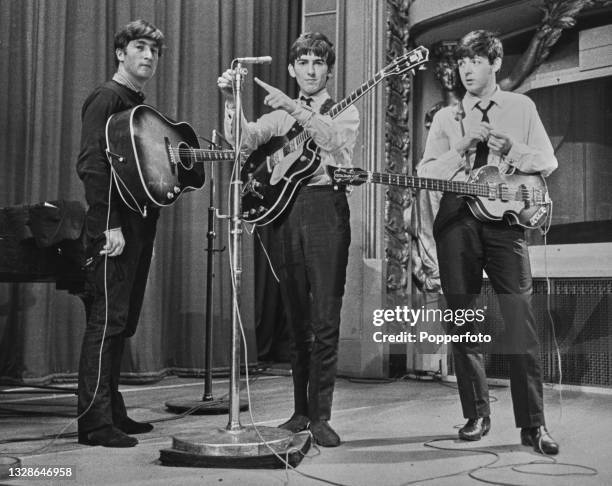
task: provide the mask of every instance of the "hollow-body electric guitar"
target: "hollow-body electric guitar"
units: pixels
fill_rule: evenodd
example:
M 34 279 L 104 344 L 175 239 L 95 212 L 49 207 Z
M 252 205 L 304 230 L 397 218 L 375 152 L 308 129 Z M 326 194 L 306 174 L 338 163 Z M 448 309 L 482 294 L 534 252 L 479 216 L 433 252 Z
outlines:
M 106 128 L 107 155 L 113 169 L 113 175 L 119 194 L 128 207 L 141 213 L 147 205 L 168 206 L 174 203 L 183 192 L 202 188 L 205 182 L 205 173 L 203 163 L 209 161 L 234 160 L 234 150 L 214 150 L 200 149 L 197 135 L 189 123 L 172 121 L 148 105 L 139 105 L 130 109 L 111 115 L 107 121 Z
M 354 185 L 359 185 L 367 182 L 404 187 L 433 190 L 458 194 L 466 197 L 466 201 L 474 216 L 482 221 L 494 221 L 505 220 L 510 224 L 516 224 L 530 229 L 544 226 L 549 217 L 552 204 L 544 178 L 539 174 L 525 174 L 518 171 L 511 174 L 501 174 L 497 166 L 485 166 L 473 171 L 469 179 L 465 182 L 416 177 L 398 174 L 371 172 L 356 168 L 327 167 L 330 176 L 336 183 Z
M 242 216 L 245 221 L 262 225 L 268 224 L 278 218 L 290 204 L 300 186 L 314 174 L 320 165 L 320 149 L 297 122 L 284 137 L 275 137 L 252 153 L 246 161 L 241 171 L 241 179 L 243 183 L 242 202 Z M 394 75 L 401 75 L 422 65 L 428 60 L 429 50 L 421 46 L 396 59 L 344 99 L 333 106 L 327 113 L 330 117 L 334 118 L 372 89 L 385 78 Z

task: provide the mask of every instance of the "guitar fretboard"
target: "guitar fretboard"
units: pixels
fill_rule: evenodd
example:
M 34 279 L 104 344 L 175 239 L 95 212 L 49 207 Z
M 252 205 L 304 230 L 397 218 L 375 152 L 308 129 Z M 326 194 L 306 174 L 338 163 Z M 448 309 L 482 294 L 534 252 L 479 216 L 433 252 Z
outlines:
M 408 70 L 413 69 L 427 61 L 429 51 L 422 46 L 402 56 L 380 71 L 373 77 L 358 88 L 342 100 L 334 105 L 327 113 L 332 118 L 336 117 L 372 89 L 389 74 L 399 74 Z M 271 155 L 272 165 L 276 165 L 281 162 L 283 158 L 299 149 L 302 144 L 310 138 L 308 134 L 302 130 L 286 142 L 284 146 Z M 401 69 L 398 70 L 398 65 L 402 65 Z M 408 61 L 409 65 L 403 65 Z
M 327 113 L 332 118 L 336 117 L 352 104 L 372 89 L 384 78 L 383 74 L 379 73 L 378 74 L 355 90 L 348 96 L 333 106 Z M 302 130 L 284 144 L 283 147 L 273 154 L 272 158 L 275 165 L 280 162 L 283 158 L 299 149 L 303 143 L 310 138 L 306 131 Z
M 372 89 L 385 77 L 380 71 L 372 78 L 355 90 L 348 96 L 339 102 L 330 109 L 328 113 L 332 118 L 334 118 Z
M 490 189 L 489 185 L 484 184 L 456 181 L 451 181 L 439 179 L 422 178 L 406 175 L 382 173 L 370 173 L 367 179 L 361 178 L 375 183 L 419 189 L 424 189 L 487 197 L 490 193 Z
M 235 156 L 235 152 L 232 150 L 224 150 L 202 149 L 187 147 L 172 147 L 172 153 L 180 158 L 187 157 L 191 160 L 198 162 L 215 161 L 222 161 L 233 160 Z

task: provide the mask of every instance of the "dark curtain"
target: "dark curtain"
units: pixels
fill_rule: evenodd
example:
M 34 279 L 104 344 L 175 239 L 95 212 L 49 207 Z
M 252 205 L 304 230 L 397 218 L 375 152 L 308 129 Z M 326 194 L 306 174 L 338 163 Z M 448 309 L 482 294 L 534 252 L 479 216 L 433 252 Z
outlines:
M 164 33 L 168 42 L 154 79 L 146 86 L 147 101 L 172 119 L 188 121 L 199 135 L 209 138 L 213 128 L 222 129 L 222 100 L 216 87 L 216 79 L 234 57 L 270 54 L 274 59 L 273 66 L 255 67 L 248 77 L 256 74 L 287 90 L 285 62 L 289 38 L 296 34 L 300 3 L 281 0 L 0 0 L 0 168 L 0 206 L 7 207 L 60 199 L 85 201 L 82 186 L 75 170 L 80 134 L 80 110 L 83 101 L 93 88 L 111 77 L 114 71 L 112 40 L 117 27 L 140 17 L 156 24 Z M 169 371 L 201 371 L 204 367 L 204 342 L 207 210 L 210 188 L 207 184 L 203 190 L 183 195 L 175 205 L 162 211 L 143 311 L 136 335 L 131 340 L 123 366 L 127 376 L 156 378 Z M 80 299 L 42 283 L 0 283 L 0 376 L 38 381 L 75 376 L 84 324 L 84 311 Z M 232 311 L 228 251 L 215 258 L 214 327 L 214 368 L 229 367 L 229 343 Z M 255 326 L 261 303 L 255 299 L 255 278 L 254 237 L 245 232 L 241 307 L 251 363 L 257 360 Z M 228 212 L 227 197 L 231 166 L 224 162 L 218 171 L 215 204 L 223 214 Z M 244 89 L 244 106 L 247 116 L 252 118 L 262 98 L 249 78 Z M 218 222 L 217 247 L 228 246 L 227 221 Z

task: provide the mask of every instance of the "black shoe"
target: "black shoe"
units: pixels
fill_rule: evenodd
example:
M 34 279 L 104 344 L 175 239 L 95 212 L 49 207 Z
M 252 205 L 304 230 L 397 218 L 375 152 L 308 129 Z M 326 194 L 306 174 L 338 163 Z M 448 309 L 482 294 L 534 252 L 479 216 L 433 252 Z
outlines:
M 307 429 L 308 428 L 309 420 L 306 416 L 294 413 L 290 419 L 284 423 L 279 425 L 278 427 L 289 431 L 293 433 L 297 433 Z
M 150 432 L 154 428 L 152 424 L 145 422 L 137 422 L 126 416 L 119 423 L 115 423 L 114 426 L 126 434 L 138 434 Z
M 527 446 L 532 446 L 535 452 L 547 455 L 556 455 L 559 451 L 559 446 L 549 434 L 545 426 L 538 426 L 540 427 L 521 428 L 521 444 Z
M 133 447 L 138 444 L 138 440 L 124 433 L 121 430 L 109 425 L 90 432 L 83 432 L 79 431 L 78 436 L 78 442 L 81 444 L 94 446 L 99 445 L 105 447 L 114 447 L 118 448 Z
M 483 418 L 468 419 L 467 423 L 459 431 L 459 438 L 463 440 L 472 441 L 478 441 L 490 431 L 491 425 L 490 417 L 481 417 Z
M 334 447 L 339 446 L 341 442 L 340 438 L 336 432 L 334 431 L 326 420 L 322 420 L 320 421 L 315 421 L 311 422 L 309 428 L 316 443 L 324 447 Z

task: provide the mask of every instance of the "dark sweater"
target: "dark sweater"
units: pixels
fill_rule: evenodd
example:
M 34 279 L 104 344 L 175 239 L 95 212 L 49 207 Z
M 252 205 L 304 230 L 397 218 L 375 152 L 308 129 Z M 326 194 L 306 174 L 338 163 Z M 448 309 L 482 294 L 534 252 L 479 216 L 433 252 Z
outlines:
M 77 163 L 77 172 L 84 184 L 86 200 L 89 206 L 87 216 L 87 233 L 90 238 L 95 238 L 101 235 L 103 231 L 107 229 L 107 224 L 109 193 L 109 185 L 111 181 L 110 166 L 105 153 L 106 144 L 105 133 L 106 122 L 112 114 L 129 109 L 143 102 L 144 96 L 114 81 L 109 81 L 94 89 L 85 101 L 82 108 L 82 122 L 81 145 Z M 111 207 L 108 228 L 114 228 L 121 227 L 121 212 L 128 210 L 114 187 L 111 196 Z

